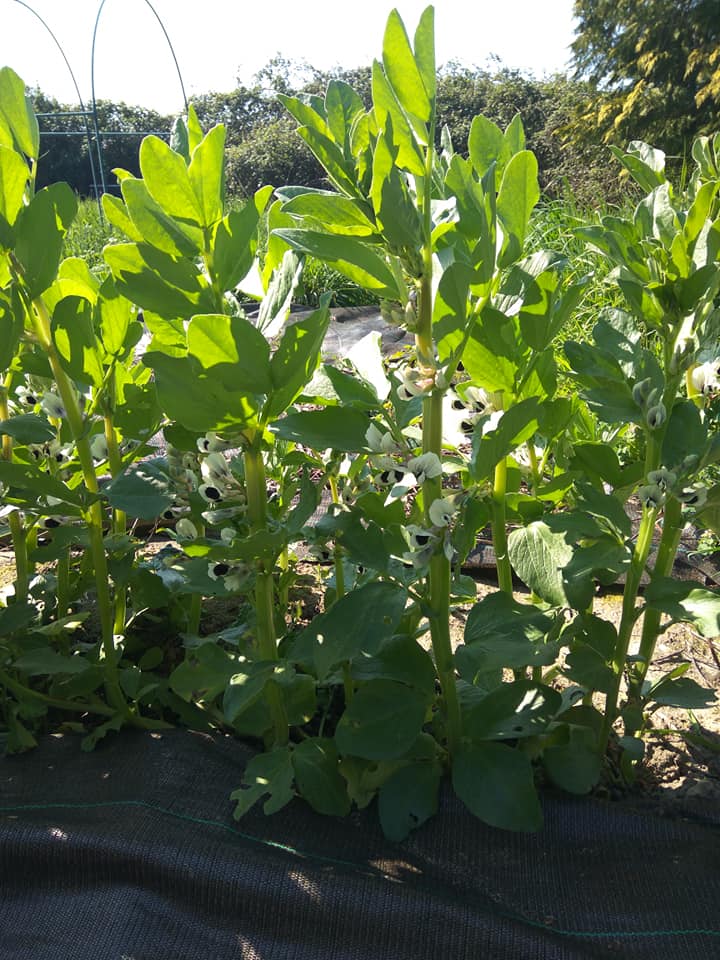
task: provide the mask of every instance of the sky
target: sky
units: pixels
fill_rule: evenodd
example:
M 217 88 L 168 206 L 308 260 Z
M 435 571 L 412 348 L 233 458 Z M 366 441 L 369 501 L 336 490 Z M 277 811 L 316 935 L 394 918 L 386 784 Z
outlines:
M 63 56 L 36 14 L 43 19 L 56 37 L 70 65 L 83 100 L 90 102 L 92 63 L 96 98 L 115 100 L 168 113 L 182 112 L 182 86 L 163 27 L 172 44 L 187 96 L 233 90 L 239 79 L 245 83 L 277 53 L 291 60 L 304 60 L 320 69 L 370 65 L 380 55 L 385 22 L 393 5 L 392 0 L 251 0 L 22 0 L 0 0 L 0 66 L 10 66 L 30 85 L 65 103 L 77 103 L 77 94 Z M 434 0 L 437 65 L 453 60 L 492 69 L 497 63 L 542 76 L 567 69 L 573 35 L 572 0 Z M 395 4 L 411 37 L 427 0 L 396 0 Z

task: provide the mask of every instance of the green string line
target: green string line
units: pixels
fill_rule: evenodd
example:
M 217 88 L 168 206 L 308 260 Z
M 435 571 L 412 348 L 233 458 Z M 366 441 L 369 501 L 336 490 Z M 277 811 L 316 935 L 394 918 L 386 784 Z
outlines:
M 0 806 L 0 814 L 22 811 L 65 809 L 93 809 L 120 806 L 140 807 L 198 825 L 220 828 L 238 838 L 272 848 L 305 859 L 347 867 L 397 883 L 402 881 L 376 868 L 372 868 L 353 862 L 307 852 L 285 844 L 244 833 L 220 821 L 196 817 L 178 812 L 144 801 L 132 800 L 30 804 L 10 806 Z M 690 928 L 647 930 L 630 932 L 622 931 L 582 931 L 566 929 L 535 921 L 509 911 L 497 910 L 497 916 L 517 922 L 529 927 L 542 930 L 563 936 L 590 939 L 637 939 L 657 937 L 720 936 L 720 929 Z

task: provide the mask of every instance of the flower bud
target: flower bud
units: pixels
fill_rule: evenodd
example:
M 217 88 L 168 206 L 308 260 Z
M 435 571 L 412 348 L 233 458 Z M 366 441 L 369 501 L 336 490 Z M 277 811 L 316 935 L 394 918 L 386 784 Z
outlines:
M 652 382 L 650 378 L 647 378 L 634 384 L 632 390 L 632 397 L 634 402 L 640 407 L 644 407 L 649 397 L 652 387 Z
M 648 509 L 655 509 L 663 505 L 665 499 L 665 495 L 658 485 L 653 484 L 649 484 L 640 487 L 638 490 L 638 496 L 644 507 Z
M 660 402 L 648 408 L 645 419 L 647 425 L 650 430 L 656 430 L 663 425 L 667 417 L 666 409 L 663 403 Z

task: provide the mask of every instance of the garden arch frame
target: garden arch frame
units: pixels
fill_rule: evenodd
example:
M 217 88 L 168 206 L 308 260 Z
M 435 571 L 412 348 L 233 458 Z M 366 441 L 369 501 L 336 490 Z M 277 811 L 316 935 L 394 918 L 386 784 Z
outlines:
M 118 131 L 100 131 L 98 121 L 95 74 L 97 38 L 101 17 L 108 0 L 100 0 L 94 23 L 91 52 L 91 98 L 89 108 L 85 105 L 73 70 L 60 42 L 47 22 L 26 0 L 13 0 L 35 17 L 50 36 L 58 50 L 70 75 L 77 97 L 79 110 L 37 114 L 40 119 L 61 116 L 76 116 L 82 120 L 84 130 L 70 131 L 46 132 L 45 135 L 71 136 L 84 133 L 87 144 L 93 187 L 102 218 L 101 196 L 108 191 L 104 171 L 102 137 L 118 133 Z M 176 54 L 168 33 L 160 16 L 150 0 L 142 0 L 157 22 L 168 45 L 179 80 L 185 110 L 187 110 L 188 102 L 182 75 Z M 143 136 L 153 131 L 137 131 L 137 136 Z

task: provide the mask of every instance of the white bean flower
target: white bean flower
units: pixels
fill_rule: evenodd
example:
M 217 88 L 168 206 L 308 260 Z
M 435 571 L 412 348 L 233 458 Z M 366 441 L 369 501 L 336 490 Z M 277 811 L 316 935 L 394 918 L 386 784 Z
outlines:
M 442 475 L 442 465 L 438 455 L 432 452 L 428 452 L 417 457 L 410 459 L 407 464 L 407 470 L 415 476 L 417 484 L 420 485 L 427 479 L 434 479 Z
M 720 391 L 720 358 L 716 358 L 693 368 L 690 375 L 692 385 L 697 392 L 706 395 L 714 394 Z
M 697 483 L 683 488 L 677 495 L 679 500 L 687 506 L 698 509 L 704 506 L 707 500 L 707 489 L 701 484 Z
M 400 452 L 400 447 L 395 441 L 392 435 L 389 431 L 383 431 L 378 428 L 376 424 L 371 423 L 366 432 L 365 437 L 366 443 L 371 452 L 387 455 Z
M 196 440 L 197 447 L 200 453 L 207 453 L 220 452 L 229 449 L 230 443 L 218 437 L 215 432 L 211 431 Z
M 213 484 L 201 484 L 198 488 L 198 492 L 205 501 L 209 503 L 216 504 L 222 502 L 224 498 L 224 490 Z
M 433 377 L 423 373 L 417 369 L 413 368 L 408 365 L 401 365 L 397 370 L 397 375 L 401 382 L 396 391 L 399 398 L 404 401 L 408 401 L 417 396 L 422 396 L 432 390 L 435 384 Z
M 177 521 L 175 529 L 178 539 L 183 540 L 194 540 L 198 538 L 198 530 L 194 523 L 187 517 L 182 517 Z
M 29 409 L 33 409 L 39 402 L 39 397 L 37 392 L 28 387 L 22 385 L 17 388 L 15 395 L 17 403 L 22 407 Z
M 47 391 L 43 396 L 41 403 L 41 408 L 49 418 L 56 419 L 63 419 L 66 415 L 66 411 L 60 397 L 52 391 Z
M 101 433 L 97 433 L 92 436 L 90 443 L 90 449 L 93 460 L 97 462 L 101 462 L 107 460 L 108 456 L 108 447 L 106 437 Z
M 200 465 L 201 473 L 204 480 L 209 483 L 219 484 L 224 484 L 232 481 L 232 476 L 227 462 L 224 456 L 221 452 L 212 452 L 203 459 Z
M 437 498 L 430 506 L 428 513 L 431 521 L 435 527 L 447 527 L 451 523 L 452 519 L 457 512 L 458 508 L 454 498 Z

